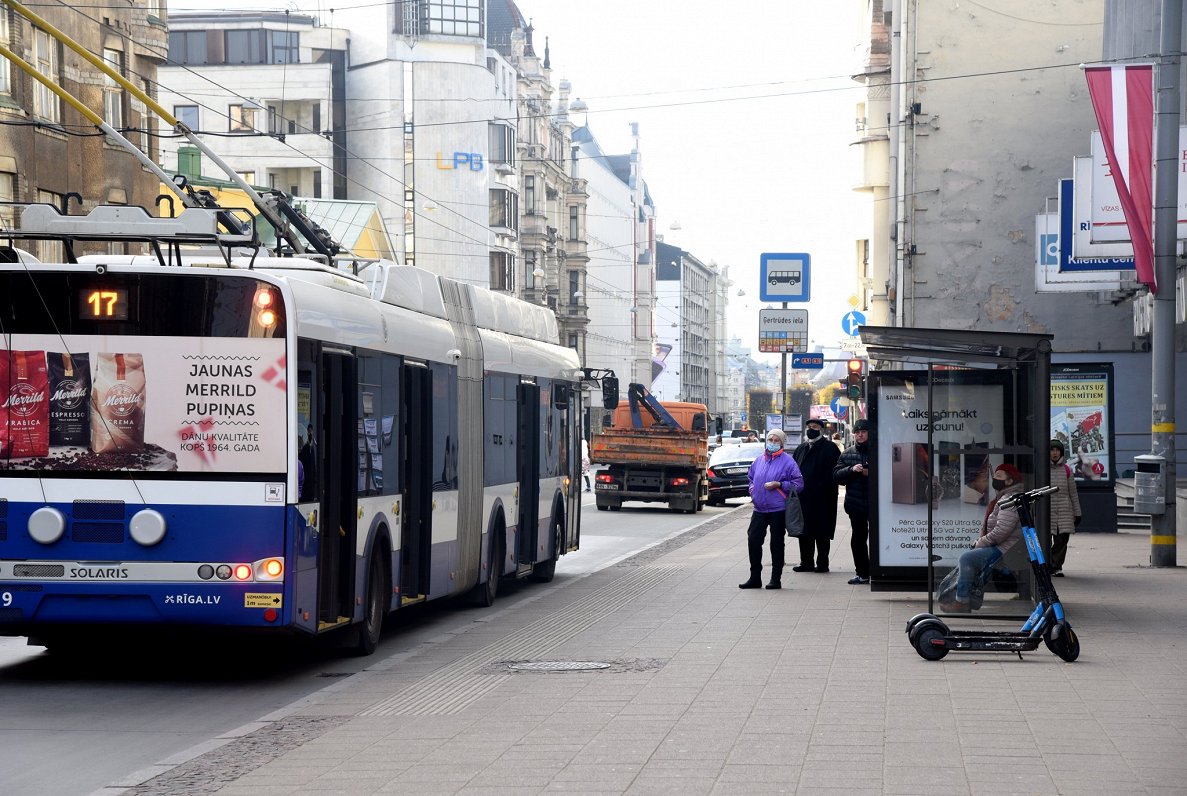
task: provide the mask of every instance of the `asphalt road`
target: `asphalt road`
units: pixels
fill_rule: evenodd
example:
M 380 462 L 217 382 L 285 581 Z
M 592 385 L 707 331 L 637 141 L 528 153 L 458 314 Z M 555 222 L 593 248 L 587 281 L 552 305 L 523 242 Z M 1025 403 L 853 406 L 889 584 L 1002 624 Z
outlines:
M 345 676 L 426 643 L 461 632 L 482 619 L 483 609 L 446 604 L 420 607 L 394 615 L 374 657 L 349 658 L 330 645 L 255 643 L 232 637 L 174 640 L 167 643 L 113 640 L 75 655 L 49 654 L 43 648 L 26 646 L 24 639 L 0 638 L 0 792 L 6 796 L 89 794 L 307 696 Z M 561 559 L 553 584 L 504 583 L 495 609 L 507 609 L 601 569 L 739 505 L 741 501 L 693 515 L 674 513 L 662 506 L 627 503 L 621 512 L 596 512 L 591 492 L 583 500 L 581 549 Z

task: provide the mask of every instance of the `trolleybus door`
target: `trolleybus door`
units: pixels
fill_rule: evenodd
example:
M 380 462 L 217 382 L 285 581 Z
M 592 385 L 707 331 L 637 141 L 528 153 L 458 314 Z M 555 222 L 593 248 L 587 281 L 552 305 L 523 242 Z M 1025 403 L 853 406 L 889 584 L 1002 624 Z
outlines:
M 319 623 L 323 626 L 341 624 L 349 620 L 354 612 L 357 489 L 358 485 L 357 456 L 358 425 L 356 416 L 357 362 L 350 352 L 322 348 L 320 388 L 321 511 L 319 561 Z
M 518 389 L 518 421 L 517 482 L 519 486 L 519 509 L 517 543 L 517 560 L 520 571 L 531 568 L 534 562 L 539 528 L 540 462 L 540 388 L 537 384 L 520 382 Z
M 419 363 L 406 362 L 403 367 L 403 386 L 400 413 L 403 420 L 403 506 L 400 515 L 400 557 L 399 590 L 402 604 L 423 599 L 429 594 L 432 527 L 433 398 L 431 373 L 428 367 Z

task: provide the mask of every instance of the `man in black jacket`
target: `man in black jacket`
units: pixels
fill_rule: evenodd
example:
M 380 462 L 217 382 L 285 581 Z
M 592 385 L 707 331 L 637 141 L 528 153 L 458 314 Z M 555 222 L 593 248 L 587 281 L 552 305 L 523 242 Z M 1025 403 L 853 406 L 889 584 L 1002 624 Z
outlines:
M 869 539 L 869 474 L 870 466 L 869 433 L 869 420 L 861 419 L 855 422 L 853 427 L 854 445 L 842 452 L 832 474 L 835 482 L 846 487 L 844 509 L 850 519 L 852 530 L 851 547 L 856 573 L 848 582 L 853 585 L 868 584 L 870 580 Z
M 818 418 L 811 418 L 806 422 L 805 441 L 798 446 L 793 455 L 804 477 L 804 489 L 799 496 L 804 518 L 804 533 L 799 539 L 800 564 L 792 569 L 796 572 L 828 572 L 831 543 L 835 533 L 838 488 L 832 474 L 841 453 L 825 433 L 826 422 Z

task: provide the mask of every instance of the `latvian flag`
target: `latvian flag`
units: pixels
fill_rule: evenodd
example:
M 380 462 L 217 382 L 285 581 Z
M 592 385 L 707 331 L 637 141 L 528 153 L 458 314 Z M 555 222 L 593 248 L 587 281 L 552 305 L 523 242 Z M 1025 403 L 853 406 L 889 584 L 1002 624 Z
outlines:
M 1115 183 L 1131 238 L 1138 281 L 1149 286 L 1152 292 L 1157 293 L 1153 251 L 1153 132 L 1154 122 L 1152 64 L 1084 67 L 1090 95 L 1098 123 L 1109 167 Z

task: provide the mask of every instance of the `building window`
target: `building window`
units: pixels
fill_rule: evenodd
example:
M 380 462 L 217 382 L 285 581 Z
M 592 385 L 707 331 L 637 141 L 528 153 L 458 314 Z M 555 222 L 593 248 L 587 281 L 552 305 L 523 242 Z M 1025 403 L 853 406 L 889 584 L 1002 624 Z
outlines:
M 251 133 L 256 132 L 256 125 L 258 110 L 244 105 L 231 105 L 228 112 L 229 120 L 229 131 L 235 133 Z
M 490 290 L 512 291 L 514 287 L 513 277 L 514 261 L 514 255 L 506 252 L 499 252 L 491 251 L 490 256 Z
M 569 333 L 568 338 L 568 347 L 574 350 L 579 350 L 579 335 L 576 333 Z
M 58 55 L 57 42 L 47 32 L 34 28 L 34 60 L 37 71 L 55 84 L 59 83 L 58 74 Z M 34 87 L 34 117 L 56 124 L 60 122 L 61 115 L 59 98 L 48 87 L 37 81 Z
M 182 65 L 203 65 L 208 63 L 206 31 L 200 30 L 198 31 L 170 31 L 169 36 L 169 42 L 168 59 L 170 63 Z
M 111 75 L 104 74 L 104 121 L 112 128 L 118 130 L 124 126 L 124 93 L 122 88 Z M 122 76 L 124 72 L 123 63 L 124 53 L 113 49 L 103 48 L 103 59 L 112 70 Z
M 197 131 L 199 126 L 199 110 L 197 105 L 175 105 L 173 108 L 173 116 L 180 122 L 184 124 L 192 131 Z
M 7 231 L 15 229 L 16 209 L 11 203 L 16 199 L 15 189 L 16 183 L 16 174 L 0 172 L 0 203 L 9 203 L 0 205 L 0 229 Z
M 569 302 L 570 305 L 580 305 L 583 294 L 580 288 L 581 280 L 581 275 L 579 271 L 574 270 L 568 272 Z
M 322 171 L 319 167 L 313 170 L 313 198 L 322 199 Z
M 536 211 L 535 177 L 531 175 L 524 175 L 524 192 L 525 212 L 529 215 L 534 215 Z
M 227 30 L 225 34 L 225 49 L 226 55 L 225 62 L 231 64 L 242 63 L 257 64 L 264 63 L 263 52 L 263 30 Z
M 255 185 L 256 174 L 254 171 L 243 171 L 235 173 L 249 185 Z
M 573 241 L 580 240 L 579 219 L 579 208 L 575 205 L 569 207 L 569 228 L 568 239 Z
M 514 192 L 504 189 L 491 189 L 489 193 L 490 203 L 489 226 L 498 227 L 514 230 L 518 230 L 518 197 Z
M 269 31 L 269 43 L 270 47 L 269 58 L 269 63 L 276 64 L 292 64 L 299 63 L 299 33 L 291 31 Z
M 420 32 L 425 33 L 480 37 L 484 37 L 483 0 L 420 0 Z
M 313 132 L 319 134 L 323 132 L 321 124 L 321 106 L 320 102 L 314 102 L 312 105 L 312 120 L 311 127 Z
M 535 273 L 538 266 L 538 253 L 534 250 L 528 250 L 524 252 L 525 268 L 525 279 L 524 284 L 527 289 L 535 289 L 538 287 L 543 287 L 544 282 L 543 277 L 540 277 L 538 282 Z
M 0 58 L 0 93 L 7 94 L 11 94 L 10 64 L 8 60 L 4 58 Z M 8 12 L 6 8 L 0 12 L 0 41 L 9 47 L 11 40 L 9 31 Z
M 488 159 L 495 163 L 514 164 L 515 142 L 515 131 L 508 125 L 497 123 L 490 123 L 488 127 L 489 151 Z
M 283 115 L 280 106 L 270 105 L 267 108 L 268 128 L 269 134 L 276 135 L 295 134 L 297 130 L 296 118 L 287 118 Z

